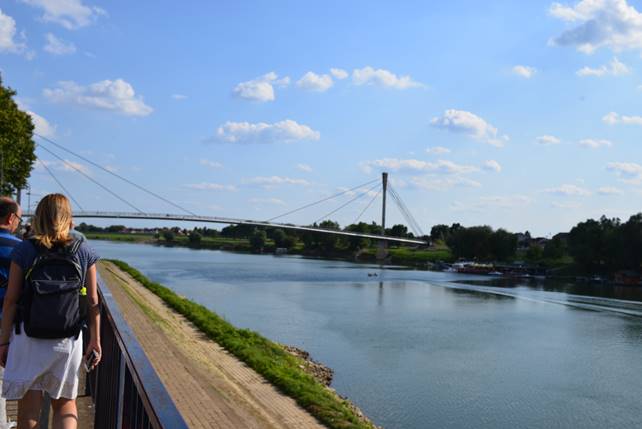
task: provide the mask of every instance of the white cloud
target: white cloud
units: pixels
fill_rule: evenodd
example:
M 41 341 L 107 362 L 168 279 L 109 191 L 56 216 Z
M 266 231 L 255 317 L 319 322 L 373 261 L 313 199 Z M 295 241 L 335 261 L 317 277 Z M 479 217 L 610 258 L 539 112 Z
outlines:
M 555 188 L 549 188 L 544 190 L 543 192 L 560 196 L 588 196 L 592 193 L 588 190 L 572 184 L 564 184 Z
M 204 190 L 225 191 L 235 191 L 238 189 L 232 185 L 226 185 L 215 183 L 202 182 L 195 184 L 188 184 L 184 186 L 191 189 L 200 190 Z
M 380 170 L 407 171 L 418 171 L 433 172 L 451 174 L 464 174 L 478 171 L 478 167 L 457 164 L 451 161 L 441 160 L 434 162 L 429 162 L 413 159 L 406 159 L 387 158 L 383 159 L 367 161 L 360 163 L 361 169 L 367 173 L 371 172 L 373 168 Z
M 554 136 L 550 135 L 543 135 L 536 138 L 536 142 L 541 145 L 553 145 L 558 144 L 560 143 L 560 139 Z
M 333 81 L 331 76 L 327 74 L 319 75 L 310 71 L 306 73 L 301 79 L 297 81 L 297 86 L 304 89 L 314 91 L 320 92 L 324 92 L 333 86 Z
M 262 102 L 275 101 L 274 85 L 281 87 L 287 86 L 290 82 L 290 78 L 286 77 L 279 79 L 277 74 L 274 72 L 269 72 L 269 73 L 249 81 L 239 83 L 234 89 L 234 93 L 239 97 L 244 99 Z
M 610 112 L 602 118 L 603 122 L 604 122 L 610 125 L 620 124 L 631 125 L 642 125 L 642 116 L 632 116 L 620 115 L 615 112 Z
M 452 109 L 444 111 L 443 117 L 435 117 L 431 120 L 431 124 L 436 127 L 455 133 L 461 133 L 494 146 L 500 147 L 504 145 L 504 142 L 508 140 L 507 136 L 498 137 L 498 130 L 493 126 L 480 117 L 470 112 Z
M 642 184 L 642 166 L 636 163 L 628 162 L 612 162 L 607 164 L 607 170 L 615 173 L 619 178 L 620 176 L 622 182 L 634 185 L 638 185 Z
M 186 95 L 180 94 L 172 94 L 172 98 L 175 100 L 184 100 L 188 98 Z
M 153 110 L 151 107 L 145 104 L 141 96 L 136 96 L 134 89 L 130 84 L 120 78 L 115 80 L 105 80 L 91 84 L 87 86 L 82 86 L 72 81 L 64 81 L 58 82 L 58 87 L 53 89 L 45 89 L 43 92 L 44 96 L 49 100 L 56 103 L 66 103 L 106 110 L 114 111 L 129 116 L 148 116 Z
M 627 0 L 583 0 L 572 6 L 566 6 L 559 3 L 553 3 L 549 11 L 553 16 L 568 22 L 576 23 L 580 25 L 565 31 L 559 36 L 551 40 L 552 44 L 560 46 L 575 46 L 577 50 L 586 53 L 591 53 L 600 48 L 605 47 L 617 52 L 624 50 L 642 50 L 642 15 L 634 7 L 629 5 Z
M 220 163 L 220 162 L 208 160 L 209 159 L 200 159 L 199 164 L 207 167 L 211 169 L 219 169 L 223 168 L 223 164 Z
M 431 154 L 444 154 L 452 152 L 450 150 L 450 149 L 444 147 L 438 146 L 434 147 L 430 147 L 426 149 L 426 153 Z
M 274 205 L 283 206 L 287 204 L 283 201 L 277 198 L 253 198 L 248 201 L 253 204 L 263 204 Z
M 12 17 L 4 14 L 0 8 L 0 53 L 4 52 L 11 53 L 22 53 L 26 47 L 24 43 L 19 42 L 15 39 L 16 35 L 16 25 L 15 21 Z
M 522 195 L 510 195 L 508 196 L 490 196 L 480 197 L 470 203 L 463 203 L 456 201 L 450 205 L 451 210 L 460 211 L 478 211 L 496 208 L 518 208 L 523 207 L 532 203 L 532 198 Z
M 613 143 L 611 141 L 602 139 L 601 140 L 593 139 L 584 139 L 579 141 L 579 145 L 583 147 L 595 149 L 602 147 L 608 147 L 612 146 Z
M 521 65 L 517 65 L 512 68 L 512 72 L 517 75 L 527 79 L 529 79 L 536 74 L 537 70 L 535 68 L 527 66 Z
M 44 47 L 44 50 L 52 54 L 57 55 L 65 55 L 72 54 L 76 52 L 76 46 L 72 43 L 67 43 L 57 37 L 51 33 L 46 33 L 46 43 Z
M 640 85 L 637 87 L 638 91 L 642 91 L 642 85 Z
M 79 171 L 87 175 L 91 175 L 91 171 L 86 165 L 82 164 L 72 161 L 68 160 L 60 161 L 54 161 L 42 160 L 38 159 L 35 164 L 35 168 L 42 172 L 46 171 L 43 165 L 50 169 L 67 172 L 77 172 Z
M 287 119 L 282 121 L 271 124 L 260 122 L 261 123 L 238 122 L 227 122 L 218 128 L 216 134 L 216 140 L 221 142 L 236 143 L 259 143 L 263 144 L 280 142 L 289 143 L 306 140 L 320 140 L 320 133 L 305 125 L 299 124 L 291 119 Z
M 617 188 L 613 187 L 600 187 L 597 192 L 601 195 L 622 195 L 623 191 Z
M 63 26 L 63 27 L 71 30 L 90 25 L 97 20 L 99 16 L 107 15 L 104 10 L 95 6 L 88 6 L 83 4 L 82 0 L 20 0 L 24 3 L 37 8 L 42 9 L 44 13 L 41 19 L 46 22 L 53 22 Z
M 274 176 L 262 177 L 260 176 L 251 178 L 243 179 L 243 184 L 259 185 L 268 188 L 273 187 L 279 185 L 291 185 L 304 186 L 308 186 L 311 184 L 307 180 L 278 176 Z
M 349 73 L 345 70 L 338 68 L 331 68 L 330 71 L 333 76 L 337 79 L 341 80 L 347 78 L 349 75 Z
M 298 170 L 306 172 L 312 172 L 312 168 L 311 166 L 307 164 L 299 163 L 296 167 Z
M 582 207 L 581 203 L 577 202 L 562 202 L 556 201 L 551 203 L 551 206 L 555 208 L 563 209 L 567 210 L 574 209 L 578 209 Z
M 397 89 L 405 89 L 417 87 L 423 87 L 424 85 L 413 80 L 409 75 L 403 76 L 398 76 L 388 70 L 382 69 L 375 69 L 369 66 L 359 69 L 354 69 L 352 73 L 352 80 L 355 85 L 375 85 Z
M 614 57 L 608 65 L 602 65 L 601 67 L 597 68 L 584 67 L 576 72 L 577 75 L 581 77 L 591 76 L 600 77 L 608 75 L 615 76 L 630 74 L 631 72 L 630 68 L 616 58 Z
M 27 113 L 31 116 L 33 124 L 35 128 L 35 133 L 45 137 L 50 138 L 54 137 L 56 133 L 56 126 L 51 124 L 43 117 L 31 111 L 27 110 Z
M 483 167 L 485 170 L 497 172 L 501 172 L 501 166 L 497 161 L 493 160 L 488 160 L 484 163 Z
M 457 176 L 444 177 L 426 176 L 418 176 L 409 178 L 409 185 L 413 186 L 420 189 L 431 191 L 442 191 L 450 189 L 454 187 L 466 187 L 477 188 L 482 187 L 480 183 L 465 177 Z

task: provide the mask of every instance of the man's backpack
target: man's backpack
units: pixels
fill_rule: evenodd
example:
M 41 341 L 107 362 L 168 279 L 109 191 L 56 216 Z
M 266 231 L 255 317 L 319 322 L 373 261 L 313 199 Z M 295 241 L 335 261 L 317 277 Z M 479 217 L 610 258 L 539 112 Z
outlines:
M 19 304 L 19 319 L 23 324 L 25 332 L 30 337 L 45 339 L 56 339 L 78 336 L 85 320 L 85 316 L 81 302 L 81 292 L 84 288 L 85 274 L 81 266 L 77 253 L 82 241 L 76 240 L 64 246 L 55 246 L 51 249 L 47 249 L 36 241 L 31 241 L 37 251 L 37 255 L 25 276 L 25 281 Z

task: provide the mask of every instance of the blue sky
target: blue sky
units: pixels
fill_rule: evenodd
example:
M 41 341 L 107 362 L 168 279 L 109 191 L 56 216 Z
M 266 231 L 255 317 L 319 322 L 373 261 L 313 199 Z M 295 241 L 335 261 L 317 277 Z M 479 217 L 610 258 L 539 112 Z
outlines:
M 68 0 L 0 0 L 0 67 L 4 83 L 17 90 L 22 108 L 31 111 L 40 133 L 199 214 L 263 220 L 375 178 L 384 170 L 426 233 L 434 223 L 482 224 L 545 235 L 567 230 L 586 218 L 604 215 L 625 219 L 639 211 L 642 194 L 642 77 L 642 1 L 584 0 L 580 2 L 518 1 L 386 2 L 143 2 Z M 38 155 L 86 210 L 132 210 L 79 175 L 39 148 Z M 176 210 L 67 155 L 63 157 L 145 211 L 167 213 Z M 325 204 L 280 220 L 307 225 L 351 198 L 350 194 Z M 61 190 L 40 164 L 32 173 L 33 196 Z M 379 189 L 375 189 L 332 217 L 344 225 L 352 223 Z M 376 201 L 360 220 L 379 220 L 380 204 Z M 403 220 L 395 206 L 389 209 L 389 223 Z

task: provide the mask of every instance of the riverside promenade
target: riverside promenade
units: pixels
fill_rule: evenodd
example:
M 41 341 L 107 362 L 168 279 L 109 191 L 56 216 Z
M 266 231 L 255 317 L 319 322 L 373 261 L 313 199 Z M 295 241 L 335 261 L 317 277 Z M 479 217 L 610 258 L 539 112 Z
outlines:
M 104 284 L 110 291 L 122 313 L 181 415 L 190 428 L 323 428 L 314 417 L 297 405 L 294 400 L 282 394 L 262 377 L 204 335 L 182 316 L 173 311 L 158 297 L 109 262 L 100 262 L 98 268 Z

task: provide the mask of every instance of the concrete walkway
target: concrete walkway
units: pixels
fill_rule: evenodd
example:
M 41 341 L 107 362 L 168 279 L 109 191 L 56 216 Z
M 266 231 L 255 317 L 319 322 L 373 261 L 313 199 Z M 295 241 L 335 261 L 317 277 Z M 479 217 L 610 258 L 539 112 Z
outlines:
M 100 262 L 98 268 L 103 279 L 108 285 L 125 318 L 175 402 L 178 409 L 191 428 L 324 428 L 316 419 L 296 404 L 294 400 L 282 394 L 258 374 L 207 338 L 184 318 L 166 306 L 160 299 L 115 266 L 107 262 Z

